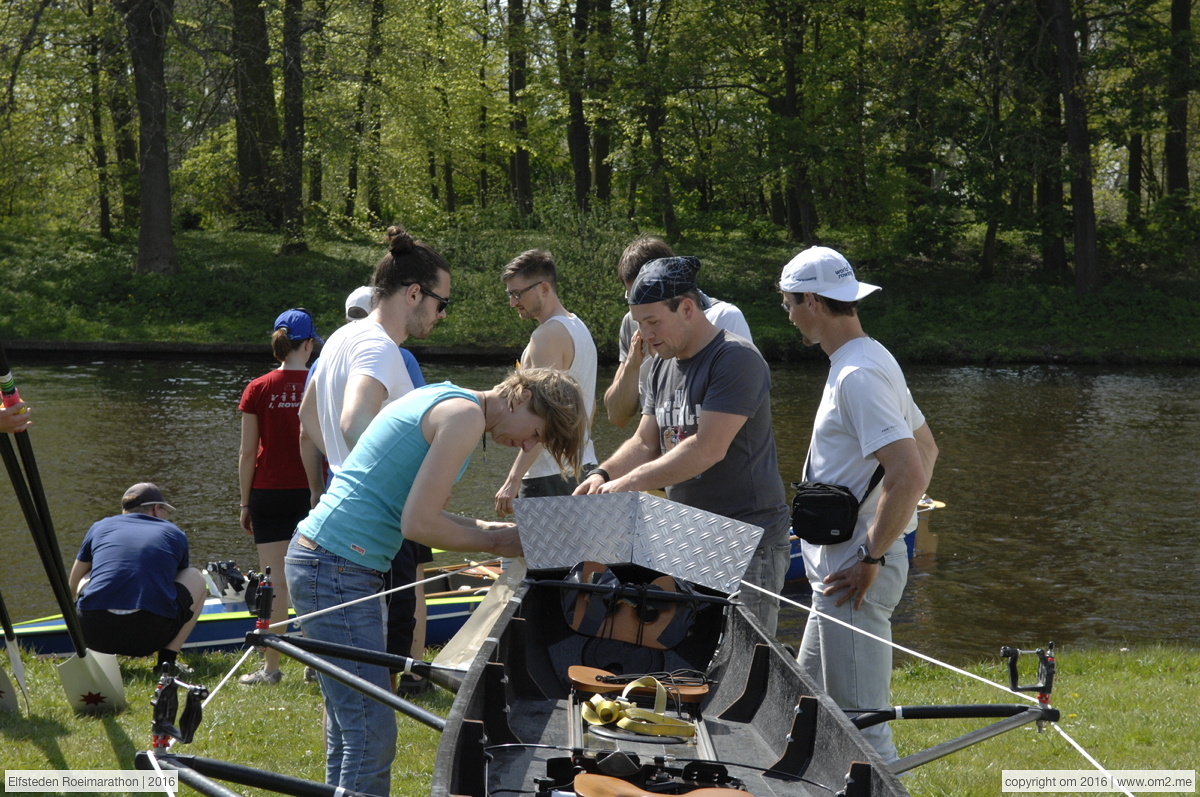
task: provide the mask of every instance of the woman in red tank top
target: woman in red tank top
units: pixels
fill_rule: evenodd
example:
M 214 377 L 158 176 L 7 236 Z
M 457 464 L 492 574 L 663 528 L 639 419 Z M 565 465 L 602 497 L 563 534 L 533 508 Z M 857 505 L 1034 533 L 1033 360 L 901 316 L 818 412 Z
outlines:
M 243 532 L 254 536 L 261 568 L 270 567 L 274 593 L 271 623 L 286 619 L 289 599 L 284 573 L 284 556 L 294 529 L 310 510 L 310 492 L 300 453 L 298 411 L 308 375 L 307 365 L 316 342 L 324 342 L 317 336 L 311 315 L 305 309 L 291 309 L 276 318 L 271 348 L 281 366 L 249 383 L 238 406 L 242 414 L 239 472 L 240 492 L 239 521 Z M 264 654 L 264 668 L 238 679 L 244 685 L 277 684 L 281 678 L 280 653 L 268 648 Z

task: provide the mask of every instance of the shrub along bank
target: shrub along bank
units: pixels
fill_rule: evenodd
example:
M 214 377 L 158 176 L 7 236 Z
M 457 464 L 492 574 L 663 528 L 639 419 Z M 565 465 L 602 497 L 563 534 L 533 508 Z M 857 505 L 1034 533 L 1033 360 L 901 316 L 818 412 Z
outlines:
M 325 335 L 342 323 L 344 296 L 368 280 L 384 248 L 367 237 L 313 241 L 308 255 L 280 257 L 277 236 L 251 233 L 189 231 L 175 237 L 181 272 L 172 276 L 133 274 L 134 243 L 111 243 L 92 235 L 62 236 L 0 232 L 0 340 L 267 344 L 270 323 L 281 310 L 300 305 L 313 311 Z M 856 257 L 852 246 L 843 247 L 862 278 L 885 287 L 860 306 L 865 328 L 904 361 L 934 363 L 1042 362 L 1133 364 L 1195 364 L 1200 358 L 1200 279 L 1126 271 L 1112 276 L 1098 294 L 1080 297 L 1070 287 L 1031 268 L 1003 270 L 992 282 L 978 282 L 973 265 L 959 263 L 897 262 Z M 614 265 L 633 232 L 600 225 L 585 225 L 567 230 L 447 230 L 424 236 L 453 266 L 451 311 L 429 340 L 411 344 L 470 349 L 522 346 L 531 330 L 509 307 L 498 276 L 504 264 L 522 250 L 537 247 L 551 249 L 559 264 L 563 303 L 590 325 L 603 357 L 615 358 L 617 325 L 626 308 Z M 700 285 L 707 293 L 740 305 L 765 356 L 775 361 L 820 358 L 820 352 L 805 349 L 783 313 L 774 283 L 784 263 L 802 247 L 781 241 L 744 240 L 730 233 L 695 234 L 676 244 L 676 251 L 701 257 Z

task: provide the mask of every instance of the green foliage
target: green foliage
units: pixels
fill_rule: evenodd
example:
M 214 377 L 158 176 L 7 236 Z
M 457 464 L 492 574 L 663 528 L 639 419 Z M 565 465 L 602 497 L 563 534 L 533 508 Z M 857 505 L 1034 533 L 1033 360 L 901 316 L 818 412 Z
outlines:
M 94 235 L 59 236 L 22 230 L 0 233 L 0 339 L 265 343 L 269 321 L 285 308 L 302 305 L 313 311 L 324 334 L 343 324 L 343 298 L 354 288 L 368 282 L 382 250 L 378 231 L 342 230 L 339 238 L 311 239 L 309 254 L 280 257 L 275 236 L 255 233 L 189 232 L 177 236 L 181 273 L 172 277 L 133 274 L 134 242 L 106 242 Z M 1041 362 L 1196 363 L 1200 328 L 1200 290 L 1194 278 L 1140 269 L 1115 273 L 1097 295 L 1080 296 L 1058 277 L 1043 274 L 1015 231 L 1001 237 L 1011 263 L 990 284 L 977 281 L 974 260 L 959 252 L 951 262 L 892 257 L 868 237 L 845 234 L 827 242 L 845 252 L 863 279 L 885 287 L 859 307 L 865 329 L 906 362 Z M 618 257 L 633 235 L 623 220 L 576 212 L 567 201 L 538 213 L 536 229 L 477 226 L 412 231 L 446 256 L 452 268 L 452 309 L 425 345 L 480 348 L 523 347 L 533 326 L 511 311 L 498 276 L 504 265 L 526 248 L 548 248 L 557 259 L 563 303 L 587 322 L 602 356 L 615 358 L 617 325 L 627 309 L 615 272 Z M 775 284 L 783 265 L 803 247 L 776 238 L 760 241 L 742 233 L 687 231 L 673 249 L 701 258 L 700 286 L 709 294 L 741 307 L 765 356 L 774 360 L 820 358 L 820 351 L 805 349 L 780 308 Z

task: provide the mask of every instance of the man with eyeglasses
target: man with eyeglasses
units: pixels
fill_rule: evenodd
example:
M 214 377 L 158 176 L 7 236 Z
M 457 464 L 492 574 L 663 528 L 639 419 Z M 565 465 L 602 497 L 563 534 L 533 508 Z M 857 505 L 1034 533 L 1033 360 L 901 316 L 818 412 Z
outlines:
M 592 336 L 583 321 L 565 309 L 557 295 L 557 268 L 551 252 L 535 249 L 523 252 L 506 265 L 501 276 L 510 304 L 523 320 L 534 319 L 537 323 L 519 363 L 520 368 L 549 367 L 569 373 L 582 388 L 588 419 L 588 433 L 581 460 L 585 471 L 595 466 L 597 460 L 590 434 L 591 422 L 594 413 L 597 364 L 597 352 Z M 505 482 L 495 495 L 495 511 L 502 516 L 511 514 L 513 498 L 570 495 L 577 484 L 576 478 L 563 476 L 556 461 L 539 444 L 517 456 Z
M 425 339 L 446 314 L 450 290 L 449 265 L 435 250 L 394 226 L 388 229 L 389 251 L 377 264 L 365 309 L 363 288 L 355 291 L 347 300 L 347 319 L 366 311 L 359 319 L 336 330 L 327 341 L 315 366 L 301 403 L 301 446 L 314 507 L 326 488 L 320 454 L 325 454 L 331 477 L 337 473 L 372 420 L 385 407 L 417 387 L 400 345 L 410 337 Z M 389 601 L 389 652 L 421 657 L 424 653 L 424 601 L 414 590 L 406 590 Z M 389 587 L 415 582 L 420 563 L 432 559 L 428 548 L 406 540 L 387 575 Z M 409 694 L 430 689 L 428 682 L 407 673 L 400 681 L 400 692 Z
M 165 501 L 159 488 L 153 483 L 136 483 L 122 497 L 122 514 L 95 522 L 85 536 L 69 576 L 69 588 L 77 597 L 82 630 L 88 647 L 98 652 L 139 657 L 158 653 L 158 666 L 175 666 L 177 656 L 194 627 L 203 606 L 207 590 L 202 574 L 189 564 L 189 544 L 184 532 L 168 519 L 175 509 Z
M 412 390 L 414 386 L 398 346 L 410 337 L 426 339 L 445 314 L 450 288 L 449 266 L 439 254 L 395 226 L 390 229 L 391 250 L 378 262 L 372 282 L 374 307 L 361 321 L 343 326 L 330 336 L 320 354 L 320 365 L 311 378 L 300 407 L 302 448 L 314 506 L 325 488 L 319 460 L 304 443 L 310 439 L 324 455 L 335 473 L 379 410 Z

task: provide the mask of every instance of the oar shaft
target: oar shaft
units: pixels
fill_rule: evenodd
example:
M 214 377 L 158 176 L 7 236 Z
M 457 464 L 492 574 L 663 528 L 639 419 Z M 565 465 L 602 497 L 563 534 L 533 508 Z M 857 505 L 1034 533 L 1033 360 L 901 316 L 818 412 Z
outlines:
M 22 431 L 13 435 L 16 440 L 17 446 L 36 510 L 42 525 L 43 536 L 48 547 L 53 555 L 52 560 L 55 565 L 62 583 L 66 585 L 68 581 L 45 493 L 29 436 L 27 431 Z
M 60 554 L 56 554 L 57 546 L 51 548 L 47 543 L 42 524 L 8 436 L 0 433 L 0 456 L 3 460 L 43 565 L 76 652 L 82 659 L 86 654 L 86 646 L 67 581 Z M 26 434 L 22 432 L 15 436 Z
M 3 598 L 2 592 L 0 594 L 0 625 L 3 628 L 5 639 L 10 641 L 15 639 L 15 633 L 12 621 Z

